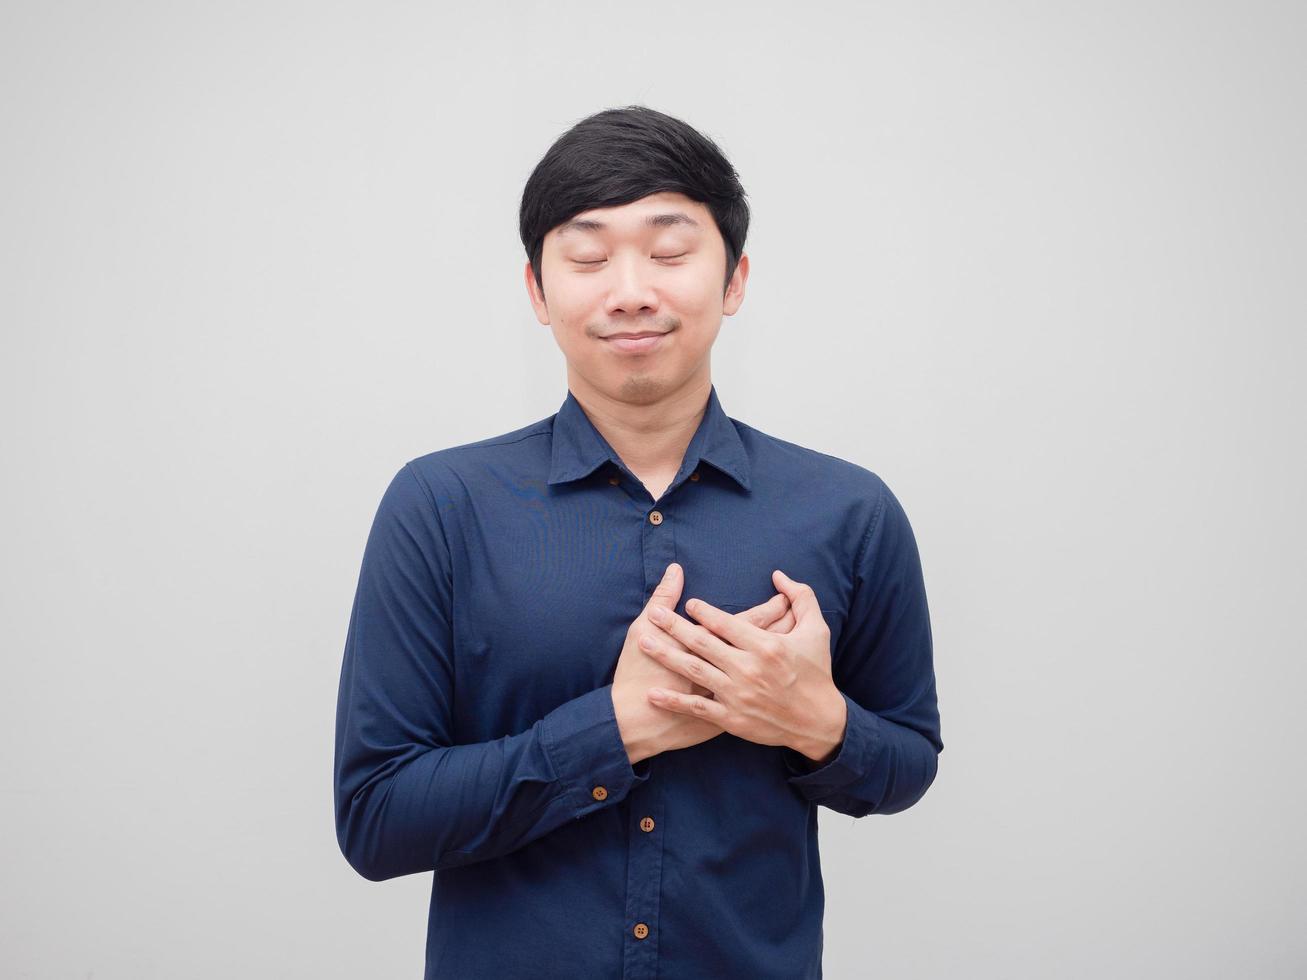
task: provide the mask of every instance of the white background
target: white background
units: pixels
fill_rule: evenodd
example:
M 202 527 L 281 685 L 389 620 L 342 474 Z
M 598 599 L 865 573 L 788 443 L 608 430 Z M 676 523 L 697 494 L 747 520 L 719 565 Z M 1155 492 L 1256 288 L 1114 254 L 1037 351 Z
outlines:
M 729 416 L 877 471 L 901 498 L 918 536 L 932 611 L 944 749 L 936 783 L 918 806 L 890 818 L 822 814 L 827 977 L 1291 977 L 1307 971 L 1303 690 L 1305 241 L 1304 11 L 1293 3 L 404 4 L 400 3 L 23 3 L 0 6 L 0 404 L 3 678 L 0 688 L 0 974 L 36 978 L 419 977 L 430 875 L 367 883 L 338 853 L 332 818 L 331 761 L 338 669 L 365 536 L 387 480 L 406 458 L 523 426 L 556 411 L 566 393 L 563 357 L 526 302 L 516 212 L 524 179 L 553 139 L 591 111 L 640 102 L 681 117 L 717 141 L 739 171 L 753 207 L 747 299 L 714 347 L 713 378 Z

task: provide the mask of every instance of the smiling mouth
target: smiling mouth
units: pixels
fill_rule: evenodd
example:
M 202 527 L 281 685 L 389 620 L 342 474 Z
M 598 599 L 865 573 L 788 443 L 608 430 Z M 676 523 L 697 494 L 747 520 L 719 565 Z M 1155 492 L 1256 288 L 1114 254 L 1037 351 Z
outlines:
M 642 331 L 644 332 L 616 334 L 601 338 L 618 352 L 629 353 L 640 353 L 652 350 L 661 344 L 665 333 L 653 331 Z

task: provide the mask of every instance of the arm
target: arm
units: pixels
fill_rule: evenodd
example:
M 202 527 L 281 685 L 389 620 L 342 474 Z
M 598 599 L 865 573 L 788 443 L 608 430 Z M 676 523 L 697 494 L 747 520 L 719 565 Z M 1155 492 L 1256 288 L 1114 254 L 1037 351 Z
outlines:
M 793 749 L 782 748 L 791 787 L 811 801 L 855 817 L 901 812 L 917 802 L 933 782 L 942 748 L 934 671 L 931 628 L 918 548 L 906 514 L 888 487 L 877 478 L 880 497 L 856 558 L 854 587 L 848 620 L 832 665 L 832 677 L 847 706 L 845 735 L 830 759 L 819 765 Z
M 619 802 L 649 774 L 633 768 L 616 723 L 610 683 L 558 706 L 523 732 L 475 744 L 453 744 L 452 562 L 439 511 L 428 487 L 408 464 L 395 475 L 384 494 L 367 541 L 346 640 L 337 704 L 334 779 L 336 831 L 341 851 L 358 874 L 373 881 L 467 864 L 508 853 L 571 821 Z M 601 801 L 591 794 L 597 785 L 608 791 Z

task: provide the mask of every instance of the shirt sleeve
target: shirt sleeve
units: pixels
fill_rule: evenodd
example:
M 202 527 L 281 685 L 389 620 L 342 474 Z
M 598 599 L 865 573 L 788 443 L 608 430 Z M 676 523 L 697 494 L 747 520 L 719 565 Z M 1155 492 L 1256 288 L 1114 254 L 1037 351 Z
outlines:
M 905 810 L 922 798 L 937 774 L 938 754 L 943 751 L 937 702 L 932 635 L 919 551 L 908 518 L 891 490 L 877 477 L 879 499 L 855 561 L 854 589 L 848 618 L 832 663 L 832 676 L 847 705 L 847 723 L 843 740 L 832 758 L 820 766 L 789 747 L 781 747 L 791 787 L 809 800 L 857 818 L 873 813 L 889 814 Z
M 617 726 L 610 683 L 560 705 L 521 732 L 474 744 L 453 743 L 452 561 L 440 513 L 427 487 L 408 463 L 393 478 L 382 498 L 367 540 L 345 644 L 337 704 L 334 768 L 334 796 L 337 837 L 342 853 L 361 876 L 374 881 L 473 863 L 508 853 L 571 821 L 622 801 L 633 787 L 650 778 L 646 759 L 633 767 Z

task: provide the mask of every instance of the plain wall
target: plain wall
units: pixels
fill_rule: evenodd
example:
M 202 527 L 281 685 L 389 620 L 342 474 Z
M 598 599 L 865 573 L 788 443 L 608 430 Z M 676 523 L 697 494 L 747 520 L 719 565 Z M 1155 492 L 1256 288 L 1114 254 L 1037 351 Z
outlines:
M 747 298 L 714 347 L 713 374 L 726 413 L 764 431 L 868 466 L 894 488 L 916 529 L 931 603 L 944 749 L 937 781 L 917 807 L 888 818 L 820 814 L 829 978 L 1291 977 L 1307 972 L 1304 744 L 1304 497 L 1305 36 L 1302 6 L 1270 3 L 406 4 L 25 2 L 0 6 L 0 415 L 3 650 L 0 747 L 0 975 L 36 978 L 419 977 L 430 875 L 372 884 L 354 874 L 336 848 L 330 795 L 335 700 L 347 621 L 368 527 L 388 478 L 409 457 L 516 428 L 555 412 L 566 394 L 563 356 L 528 306 L 516 220 L 522 184 L 551 141 L 591 111 L 638 102 L 678 115 L 716 140 L 739 170 L 753 206 Z

